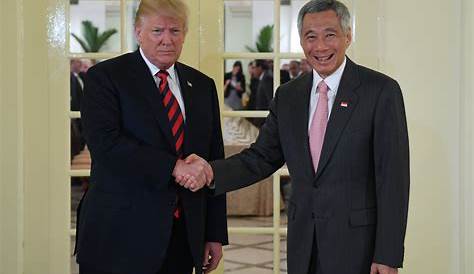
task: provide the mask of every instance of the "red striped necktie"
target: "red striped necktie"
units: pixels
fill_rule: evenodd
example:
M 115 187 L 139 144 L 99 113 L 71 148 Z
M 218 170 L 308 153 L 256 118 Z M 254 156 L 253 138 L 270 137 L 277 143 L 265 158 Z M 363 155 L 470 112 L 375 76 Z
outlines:
M 175 144 L 176 151 L 179 158 L 183 158 L 183 151 L 184 129 L 184 118 L 177 100 L 171 91 L 169 87 L 168 80 L 169 75 L 167 71 L 161 70 L 155 75 L 161 80 L 158 87 L 160 94 L 162 98 L 162 102 L 167 114 L 168 119 L 170 124 L 171 130 Z M 175 209 L 174 213 L 174 217 L 179 220 L 181 211 L 179 204 Z
M 183 154 L 184 128 L 184 119 L 178 102 L 169 87 L 168 80 L 169 75 L 167 71 L 161 70 L 155 75 L 160 79 L 159 88 L 160 93 L 162 97 L 162 102 L 167 114 L 168 120 L 169 120 L 172 133 L 175 143 L 175 147 L 178 157 L 182 158 Z

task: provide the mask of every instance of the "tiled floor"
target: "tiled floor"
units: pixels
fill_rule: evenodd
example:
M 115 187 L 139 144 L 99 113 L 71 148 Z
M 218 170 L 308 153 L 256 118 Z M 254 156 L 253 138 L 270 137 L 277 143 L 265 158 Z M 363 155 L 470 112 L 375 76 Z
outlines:
M 262 235 L 232 234 L 228 236 L 230 244 L 224 248 L 224 273 L 235 274 L 269 274 L 273 273 L 273 235 Z M 228 224 L 230 227 L 243 226 L 248 226 L 271 227 L 273 222 L 272 217 L 228 217 Z M 71 198 L 72 202 L 71 206 L 72 214 L 72 227 L 75 228 L 76 215 L 75 210 L 82 194 L 81 186 L 73 186 Z M 282 236 L 280 240 L 280 273 L 287 273 L 286 269 L 286 237 Z M 78 268 L 74 258 L 71 258 L 71 266 L 72 274 L 78 274 Z M 282 227 L 286 225 L 286 216 L 282 211 L 281 222 Z M 71 240 L 73 246 L 74 237 Z

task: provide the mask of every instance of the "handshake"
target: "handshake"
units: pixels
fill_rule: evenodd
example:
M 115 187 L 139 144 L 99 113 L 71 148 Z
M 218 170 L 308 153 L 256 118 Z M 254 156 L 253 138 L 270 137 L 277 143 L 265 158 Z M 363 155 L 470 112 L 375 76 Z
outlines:
M 211 167 L 207 161 L 195 154 L 191 154 L 185 160 L 178 159 L 175 166 L 172 174 L 175 178 L 176 183 L 194 192 L 198 191 L 200 189 L 206 185 L 209 186 L 213 180 L 214 176 L 213 171 Z

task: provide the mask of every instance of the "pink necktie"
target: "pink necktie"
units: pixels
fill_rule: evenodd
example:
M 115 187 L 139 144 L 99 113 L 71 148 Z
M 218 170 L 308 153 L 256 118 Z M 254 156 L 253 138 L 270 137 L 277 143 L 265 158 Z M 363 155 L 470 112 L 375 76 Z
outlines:
M 319 93 L 319 96 L 314 116 L 310 126 L 309 138 L 311 155 L 315 172 L 317 171 L 318 166 L 325 134 L 328 118 L 329 111 L 328 108 L 328 88 L 327 84 L 322 80 L 318 85 L 317 89 Z

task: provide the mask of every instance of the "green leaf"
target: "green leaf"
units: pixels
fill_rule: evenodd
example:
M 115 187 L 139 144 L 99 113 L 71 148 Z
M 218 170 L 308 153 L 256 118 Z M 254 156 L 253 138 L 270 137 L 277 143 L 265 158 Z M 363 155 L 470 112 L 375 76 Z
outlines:
M 254 48 L 247 46 L 244 47 L 250 52 L 256 52 L 258 51 Z
M 97 38 L 97 34 L 98 30 L 93 24 L 91 21 L 85 20 L 87 21 L 82 21 L 82 32 L 83 36 L 88 44 L 91 52 L 96 52 L 95 49 L 96 45 L 95 45 Z
M 260 52 L 269 52 L 273 51 L 272 45 L 273 39 L 273 25 L 266 25 L 261 29 L 256 45 L 257 47 Z
M 85 53 L 86 52 L 90 52 L 90 49 L 85 41 L 84 41 L 75 34 L 73 33 L 71 33 L 71 34 L 81 46 Z
M 117 33 L 117 30 L 115 29 L 110 29 L 105 31 L 98 37 L 97 42 L 97 51 L 100 51 L 100 49 L 113 34 Z
M 256 52 L 254 51 L 261 52 L 272 52 L 273 50 L 272 46 L 273 42 L 273 31 L 274 25 L 266 25 L 260 29 L 259 34 L 257 38 L 257 40 L 255 44 L 255 48 L 254 48 L 247 46 L 245 48 L 251 52 Z
M 84 39 L 79 38 L 76 34 L 72 33 L 71 34 L 78 42 L 81 46 L 85 52 L 98 52 L 111 36 L 118 32 L 116 29 L 108 29 L 101 33 L 100 34 L 98 28 L 94 26 L 92 22 L 88 20 L 84 20 L 86 21 L 82 21 L 82 35 Z

